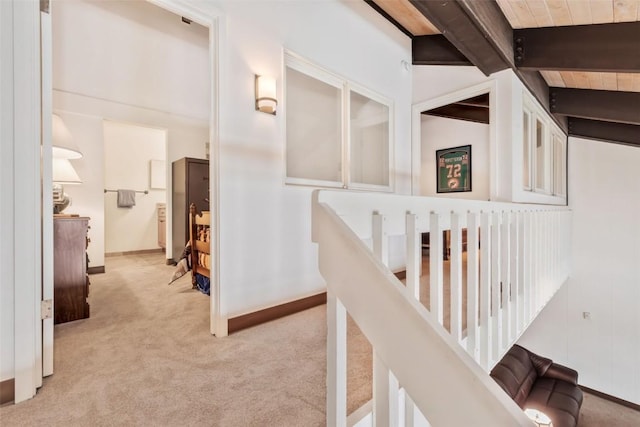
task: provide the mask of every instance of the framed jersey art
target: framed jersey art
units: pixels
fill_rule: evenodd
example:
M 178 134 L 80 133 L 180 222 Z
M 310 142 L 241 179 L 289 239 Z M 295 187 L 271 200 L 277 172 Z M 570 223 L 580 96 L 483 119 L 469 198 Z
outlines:
M 453 148 L 438 150 L 436 151 L 437 171 L 437 193 L 465 192 L 472 191 L 471 145 L 467 145 Z

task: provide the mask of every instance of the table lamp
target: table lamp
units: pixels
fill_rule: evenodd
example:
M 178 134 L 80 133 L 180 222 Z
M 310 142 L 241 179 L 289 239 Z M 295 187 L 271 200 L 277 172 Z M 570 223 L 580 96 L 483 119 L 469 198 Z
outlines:
M 73 167 L 70 161 L 64 158 L 53 158 L 52 161 L 53 194 L 54 208 L 54 214 L 60 214 L 64 209 L 70 205 L 71 199 L 64 193 L 63 184 L 78 184 L 83 183 Z

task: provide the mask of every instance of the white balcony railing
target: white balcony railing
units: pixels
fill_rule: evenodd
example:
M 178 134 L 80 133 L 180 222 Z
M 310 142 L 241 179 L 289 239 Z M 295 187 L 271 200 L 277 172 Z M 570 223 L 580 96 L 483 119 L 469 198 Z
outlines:
M 422 424 L 456 426 L 485 425 L 508 426 L 532 424 L 522 411 L 487 374 L 517 339 L 566 280 L 569 274 L 570 210 L 558 207 L 334 191 L 316 191 L 313 202 L 313 240 L 319 244 L 319 269 L 327 283 L 328 340 L 327 345 L 327 426 L 347 426 L 346 359 L 346 313 L 351 316 L 373 347 L 373 396 L 371 417 L 375 426 L 398 425 L 400 419 L 407 426 Z M 420 294 L 422 255 L 421 235 L 429 232 L 428 308 L 417 299 Z M 443 262 L 443 232 L 450 231 L 450 260 Z M 397 279 L 392 270 L 406 269 L 406 285 Z M 447 294 L 442 282 L 446 272 L 449 277 Z M 466 253 L 463 249 L 463 229 L 466 233 Z M 451 303 L 446 317 L 444 300 Z

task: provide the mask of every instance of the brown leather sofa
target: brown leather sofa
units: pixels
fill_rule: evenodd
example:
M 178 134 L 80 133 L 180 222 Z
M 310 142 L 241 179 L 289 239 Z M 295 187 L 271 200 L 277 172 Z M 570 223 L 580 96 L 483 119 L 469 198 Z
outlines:
M 522 409 L 535 409 L 541 411 L 551 419 L 553 427 L 574 427 L 578 424 L 579 413 L 583 400 L 583 394 L 577 383 L 578 373 L 574 370 L 555 363 L 550 359 L 539 356 L 518 345 L 514 345 L 491 371 L 490 375 Z

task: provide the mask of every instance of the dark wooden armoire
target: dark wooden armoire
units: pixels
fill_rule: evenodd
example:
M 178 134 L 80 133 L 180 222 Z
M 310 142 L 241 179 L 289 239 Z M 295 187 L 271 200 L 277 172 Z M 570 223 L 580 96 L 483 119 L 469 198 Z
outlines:
M 195 202 L 198 213 L 204 210 L 210 210 L 209 205 L 209 161 L 204 159 L 190 158 L 186 157 L 172 162 L 172 258 L 173 262 L 178 262 L 189 237 L 189 205 Z

